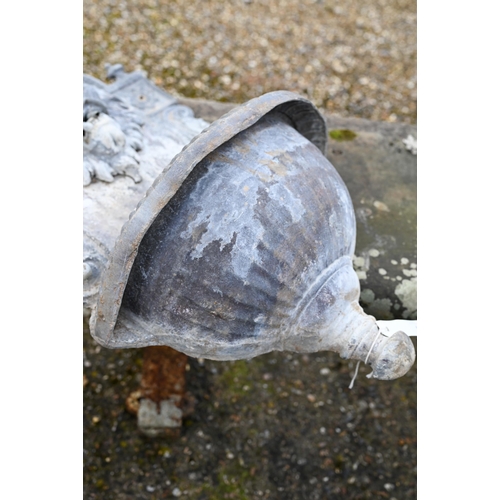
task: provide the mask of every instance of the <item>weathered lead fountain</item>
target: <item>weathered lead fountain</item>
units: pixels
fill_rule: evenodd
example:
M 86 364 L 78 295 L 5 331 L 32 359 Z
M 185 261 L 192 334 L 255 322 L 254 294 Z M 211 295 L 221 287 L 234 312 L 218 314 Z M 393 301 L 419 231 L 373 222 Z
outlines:
M 322 116 L 307 99 L 287 91 L 272 92 L 239 105 L 210 126 L 138 73 L 127 74 L 118 66 L 108 69 L 115 83 L 108 85 L 85 75 L 84 81 L 84 307 L 91 311 L 90 333 L 100 345 L 110 348 L 160 347 L 189 356 L 219 360 L 248 359 L 274 350 L 308 353 L 327 350 L 336 352 L 343 358 L 361 361 L 371 366 L 373 378 L 388 380 L 405 375 L 415 360 L 414 346 L 403 331 L 389 336 L 380 329 L 374 317 L 365 314 L 359 304 L 360 285 L 352 264 L 356 235 L 355 213 L 347 188 L 332 164 L 325 158 L 326 128 Z M 180 425 L 180 394 L 171 393 L 151 399 L 172 426 Z M 146 407 L 148 387 L 143 386 L 137 408 L 140 420 L 143 405 L 143 428 L 156 428 Z

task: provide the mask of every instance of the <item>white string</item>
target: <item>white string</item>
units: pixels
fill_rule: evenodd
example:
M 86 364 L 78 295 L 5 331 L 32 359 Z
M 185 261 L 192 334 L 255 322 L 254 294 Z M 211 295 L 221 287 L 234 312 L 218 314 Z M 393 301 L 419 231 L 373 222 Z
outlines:
M 357 376 L 360 363 L 360 361 L 358 361 L 356 365 L 355 372 L 353 377 L 349 386 L 349 389 L 352 389 L 353 387 L 354 382 Z
M 372 351 L 378 337 L 381 333 L 380 329 L 378 329 L 378 332 L 373 341 L 367 355 L 365 360 L 365 364 L 367 364 L 370 355 Z M 355 372 L 349 386 L 349 390 L 353 388 L 354 382 L 357 376 L 359 367 L 361 360 L 359 360 L 356 365 Z M 367 375 L 367 378 L 371 378 L 373 375 L 373 370 L 371 373 Z

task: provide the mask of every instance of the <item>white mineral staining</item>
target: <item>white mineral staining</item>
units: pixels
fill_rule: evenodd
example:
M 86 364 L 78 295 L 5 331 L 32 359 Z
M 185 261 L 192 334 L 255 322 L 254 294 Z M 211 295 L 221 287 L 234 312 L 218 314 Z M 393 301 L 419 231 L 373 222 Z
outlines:
M 395 294 L 401 301 L 404 309 L 402 313 L 402 318 L 411 318 L 415 316 L 417 309 L 417 263 L 411 263 L 409 268 L 402 270 L 403 275 L 410 279 L 405 279 L 397 276 L 398 281 L 401 281 L 395 289 Z M 401 258 L 401 264 L 408 265 L 410 261 L 406 258 Z
M 382 299 L 377 299 L 372 302 L 367 309 L 367 313 L 374 316 L 385 319 L 391 319 L 394 317 L 390 311 L 392 306 L 392 302 L 387 297 Z
M 400 276 L 396 276 L 396 280 L 399 281 L 401 281 L 403 278 Z
M 367 276 L 366 271 L 358 270 L 355 271 L 357 275 L 359 280 L 363 280 L 367 279 Z
M 379 274 L 382 274 L 380 275 L 384 276 L 388 273 L 387 272 L 385 269 L 381 268 L 378 270 Z
M 277 183 L 272 185 L 269 189 L 269 195 L 271 199 L 277 201 L 287 209 L 291 216 L 293 222 L 299 222 L 302 216 L 306 212 L 300 200 L 296 197 L 284 186 Z
M 414 155 L 418 154 L 417 153 L 417 141 L 412 135 L 408 135 L 408 137 L 407 138 L 402 140 L 403 143 L 408 151 L 409 151 Z
M 417 275 L 417 271 L 415 269 L 407 270 L 409 269 L 406 269 L 402 270 L 403 274 L 408 277 L 416 277 Z
M 402 315 L 405 318 L 409 317 L 411 314 L 416 312 L 417 308 L 417 278 L 412 278 L 410 279 L 403 279 L 401 283 L 396 287 L 395 292 L 396 295 L 400 300 L 405 310 Z
M 365 289 L 361 291 L 360 296 L 360 300 L 366 304 L 370 304 L 375 300 L 375 296 L 374 292 L 370 289 Z
M 386 204 L 380 201 L 375 201 L 373 204 L 377 210 L 381 211 L 388 212 L 390 211 Z
M 392 319 L 393 315 L 391 312 L 392 303 L 390 299 L 386 298 L 380 299 L 375 299 L 375 293 L 370 289 L 365 289 L 361 291 L 360 297 L 360 301 L 367 305 L 366 313 L 387 319 Z
M 368 255 L 375 258 L 379 256 L 380 254 L 380 252 L 376 249 L 371 249 L 368 251 Z
M 221 252 L 231 241 L 236 234 L 236 240 L 232 253 L 232 265 L 236 275 L 245 279 L 252 264 L 260 262 L 256 241 L 260 241 L 264 232 L 263 225 L 254 217 L 254 209 L 258 202 L 258 196 L 259 181 L 249 173 L 241 171 L 228 181 L 230 176 L 225 174 L 228 167 L 220 167 L 218 176 L 207 176 L 198 183 L 190 196 L 195 201 L 198 210 L 196 216 L 189 224 L 187 229 L 181 233 L 181 237 L 187 239 L 198 233 L 199 228 L 205 226 L 205 230 L 193 249 L 190 254 L 191 259 L 198 259 L 202 257 L 205 248 L 213 242 L 218 242 Z M 200 200 L 207 199 L 216 199 L 223 191 L 229 202 L 215 209 L 211 206 L 207 208 Z M 242 193 L 248 204 L 242 205 L 233 200 L 241 201 Z M 223 189 L 229 181 L 234 189 Z M 226 206 L 238 207 L 229 212 L 227 211 Z
M 365 260 L 363 257 L 359 257 L 355 256 L 353 260 L 354 266 L 358 268 L 363 268 L 365 264 Z
M 359 256 L 354 256 L 353 261 L 354 268 L 359 280 L 366 280 L 367 276 L 366 272 L 368 269 L 369 260 Z

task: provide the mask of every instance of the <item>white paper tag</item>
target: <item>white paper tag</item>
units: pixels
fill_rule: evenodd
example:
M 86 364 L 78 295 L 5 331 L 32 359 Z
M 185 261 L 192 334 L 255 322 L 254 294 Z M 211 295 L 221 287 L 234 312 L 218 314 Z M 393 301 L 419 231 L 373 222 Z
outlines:
M 395 320 L 377 320 L 376 322 L 379 328 L 382 335 L 389 337 L 399 331 L 403 332 L 409 336 L 417 336 L 417 320 L 404 320 L 399 319 Z

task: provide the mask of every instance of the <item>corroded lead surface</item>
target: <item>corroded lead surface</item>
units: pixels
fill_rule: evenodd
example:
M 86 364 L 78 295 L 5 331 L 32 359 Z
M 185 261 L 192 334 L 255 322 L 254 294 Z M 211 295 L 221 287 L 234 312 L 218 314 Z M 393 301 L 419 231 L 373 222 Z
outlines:
M 326 130 L 324 121 L 317 110 L 306 99 L 285 90 L 264 95 L 241 106 L 224 116 L 215 124 L 206 129 L 198 136 L 178 155 L 155 181 L 144 198 L 140 201 L 127 224 L 123 228 L 117 241 L 104 276 L 101 282 L 100 300 L 91 319 L 91 332 L 98 341 L 109 347 L 120 347 L 113 332 L 121 301 L 132 265 L 143 237 L 161 209 L 165 207 L 197 164 L 209 153 L 229 140 L 240 131 L 245 130 L 257 122 L 263 115 L 272 110 L 279 111 L 290 119 L 301 135 L 308 139 L 319 148 L 323 150 L 326 140 Z M 122 345 L 135 345 L 138 339 L 121 336 Z M 142 345 L 152 345 L 145 341 Z
M 343 256 L 348 257 L 343 264 L 349 266 L 354 244 L 354 214 L 347 190 L 335 170 L 314 145 L 277 115 L 271 113 L 204 158 L 168 204 L 157 216 L 141 243 L 129 277 L 122 304 L 123 321 L 118 320 L 114 333 L 117 343 L 124 332 L 135 334 L 135 342 L 165 343 L 191 355 L 225 359 L 251 357 L 275 349 L 284 349 L 304 297 L 324 271 Z M 135 315 L 139 320 L 133 327 Z
M 381 320 L 404 319 L 414 319 L 417 315 L 417 157 L 407 150 L 403 141 L 410 135 L 417 137 L 416 126 L 398 123 L 388 123 L 340 117 L 328 113 L 325 117 L 329 134 L 325 152 L 327 157 L 342 177 L 349 191 L 355 210 L 357 222 L 357 240 L 353 263 L 361 285 L 360 302 L 366 312 Z M 198 99 L 180 99 L 182 103 L 192 108 L 196 115 L 211 123 L 236 105 Z
M 354 210 L 346 187 L 333 166 L 322 154 L 314 142 L 322 148 L 325 140 L 320 133 L 324 124 L 311 104 L 288 92 L 275 92 L 252 101 L 228 113 L 193 140 L 156 180 L 123 228 L 103 278 L 98 302 L 90 323 L 93 337 L 107 347 L 137 347 L 155 345 L 168 345 L 191 356 L 223 360 L 250 358 L 274 350 L 309 352 L 332 349 L 345 358 L 363 360 L 373 366 L 375 378 L 390 379 L 404 375 L 415 359 L 413 347 L 404 334 L 390 339 L 381 335 L 373 317 L 365 315 L 359 306 L 359 281 L 352 267 L 355 238 Z

